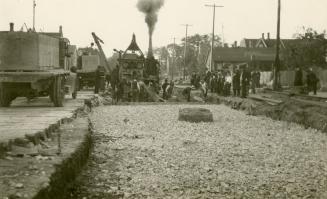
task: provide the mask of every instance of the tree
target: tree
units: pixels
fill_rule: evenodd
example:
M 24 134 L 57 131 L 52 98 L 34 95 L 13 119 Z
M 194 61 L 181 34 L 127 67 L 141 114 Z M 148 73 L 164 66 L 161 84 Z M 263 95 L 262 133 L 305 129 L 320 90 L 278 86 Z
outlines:
M 302 32 L 295 34 L 296 39 L 295 42 L 289 44 L 285 52 L 285 61 L 288 66 L 292 68 L 300 66 L 306 68 L 314 65 L 323 68 L 327 68 L 326 60 L 327 52 L 327 47 L 326 32 L 319 33 L 311 28 L 307 28 L 303 27 Z
M 107 59 L 110 67 L 112 69 L 114 69 L 118 63 L 119 54 L 118 53 L 114 53 L 111 57 Z
M 206 34 L 204 35 L 195 34 L 188 37 L 187 51 L 186 56 L 186 74 L 190 74 L 193 72 L 197 72 L 204 73 L 206 69 L 205 64 L 211 48 L 211 36 Z M 184 52 L 185 38 L 182 38 L 180 44 L 175 44 L 171 43 L 166 46 L 154 49 L 154 52 L 159 56 L 161 60 L 167 60 L 167 58 L 175 58 L 175 66 L 179 67 L 180 73 L 183 69 L 184 63 Z M 221 39 L 216 35 L 215 42 L 215 47 L 222 46 Z
M 188 51 L 189 51 L 187 56 L 187 67 L 188 71 L 205 72 L 206 68 L 205 64 L 206 64 L 207 59 L 211 49 L 211 41 L 212 36 L 210 35 L 203 35 L 195 34 L 195 35 L 188 37 Z M 216 35 L 215 38 L 214 48 L 217 47 L 222 46 L 221 38 Z M 182 39 L 182 40 L 184 44 L 185 38 Z

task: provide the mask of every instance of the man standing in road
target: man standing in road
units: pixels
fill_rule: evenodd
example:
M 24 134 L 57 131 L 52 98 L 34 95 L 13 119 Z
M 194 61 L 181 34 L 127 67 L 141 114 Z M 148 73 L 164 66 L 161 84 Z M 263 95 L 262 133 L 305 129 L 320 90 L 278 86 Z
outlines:
M 303 74 L 301 68 L 297 67 L 296 69 L 294 81 L 294 86 L 297 87 L 303 86 Z
M 248 88 L 250 77 L 249 73 L 247 69 L 247 66 L 245 65 L 242 70 L 241 77 L 240 76 L 241 84 L 241 96 L 242 98 L 246 98 L 248 93 Z
M 224 84 L 225 80 L 223 75 L 222 72 L 218 72 L 217 87 L 217 93 L 218 95 L 222 95 L 223 93 Z
M 168 81 L 167 77 L 162 85 L 163 95 L 163 99 L 167 100 L 165 99 L 167 99 L 167 94 L 166 90 L 169 84 Z
M 211 84 L 211 93 L 213 93 L 217 92 L 217 80 L 216 75 L 212 75 L 214 76 L 211 78 L 210 86 Z
M 111 75 L 110 82 L 112 89 L 113 92 L 118 89 L 115 88 L 118 86 L 119 82 L 119 65 L 117 64 L 115 69 L 113 70 Z
M 317 84 L 319 81 L 319 79 L 317 77 L 315 73 L 314 73 L 312 68 L 310 68 L 307 75 L 307 87 L 308 85 L 309 92 L 313 91 L 313 94 L 316 95 L 317 93 Z
M 233 91 L 234 97 L 237 96 L 239 97 L 240 95 L 240 73 L 238 69 L 237 68 L 233 74 L 232 81 Z

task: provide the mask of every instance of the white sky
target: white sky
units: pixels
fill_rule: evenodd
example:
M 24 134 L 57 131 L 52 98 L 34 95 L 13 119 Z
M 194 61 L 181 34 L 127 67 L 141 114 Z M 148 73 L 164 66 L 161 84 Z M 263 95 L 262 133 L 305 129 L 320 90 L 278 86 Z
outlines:
M 144 15 L 137 10 L 136 5 L 137 0 L 37 0 L 36 15 L 36 27 L 37 31 L 41 29 L 46 32 L 51 32 L 58 31 L 59 24 L 63 26 L 64 36 L 70 39 L 71 43 L 81 47 L 88 46 L 92 41 L 91 32 L 94 32 L 105 41 L 104 49 L 107 56 L 111 56 L 113 48 L 125 50 L 131 41 L 133 31 L 143 52 L 147 50 L 148 40 L 147 29 L 144 19 Z M 271 32 L 271 37 L 275 37 L 276 29 L 277 0 L 184 0 L 166 0 L 165 4 L 159 14 L 159 18 L 154 35 L 153 42 L 154 46 L 161 46 L 172 42 L 172 37 L 178 37 L 177 44 L 185 34 L 185 27 L 180 25 L 187 23 L 194 25 L 189 30 L 189 34 L 193 34 L 197 33 L 202 34 L 211 33 L 212 29 L 212 9 L 204 6 L 205 4 L 212 3 L 226 6 L 223 8 L 218 8 L 216 14 L 216 34 L 222 34 L 222 24 L 224 24 L 224 34 L 226 42 L 232 43 L 235 40 L 240 41 L 243 37 L 252 38 L 259 38 L 263 32 Z M 301 26 L 309 26 L 320 31 L 327 29 L 327 0 L 282 0 L 282 12 L 281 35 L 284 38 L 291 38 L 293 34 L 299 30 Z M 33 0 L 0 0 L 0 30 L 8 30 L 9 26 L 9 22 L 15 22 L 15 30 L 20 29 L 24 22 L 30 27 L 32 26 L 32 5 Z

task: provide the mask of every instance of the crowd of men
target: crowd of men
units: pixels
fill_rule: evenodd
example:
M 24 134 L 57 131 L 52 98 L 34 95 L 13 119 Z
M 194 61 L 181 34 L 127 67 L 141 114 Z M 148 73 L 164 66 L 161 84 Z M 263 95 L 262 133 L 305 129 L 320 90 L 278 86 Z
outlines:
M 236 69 L 232 71 L 227 70 L 223 70 L 216 72 L 218 73 L 213 73 L 208 70 L 202 79 L 200 75 L 193 73 L 191 79 L 191 83 L 193 87 L 201 89 L 204 97 L 206 98 L 208 92 L 215 93 L 219 95 L 225 96 L 229 96 L 231 95 L 239 97 L 246 98 L 250 89 L 252 93 L 256 93 L 256 88 L 260 87 L 260 71 L 251 71 L 245 66 L 240 69 Z
M 257 70 L 249 70 L 247 65 L 231 70 L 223 70 L 216 72 L 207 71 L 204 75 L 200 75 L 194 72 L 193 73 L 190 78 L 190 82 L 193 88 L 201 90 L 204 98 L 207 97 L 208 92 L 215 93 L 222 96 L 230 96 L 232 95 L 236 97 L 246 98 L 250 92 L 254 94 L 256 93 L 256 88 L 260 88 L 260 72 Z M 131 102 L 146 101 L 148 93 L 145 88 L 149 89 L 153 88 L 153 93 L 159 94 L 159 90 L 162 89 L 162 99 L 167 100 L 172 96 L 174 85 L 173 81 L 168 82 L 168 79 L 165 79 L 161 86 L 152 85 L 151 81 L 147 88 L 143 82 L 135 79 L 130 82 L 129 83 L 123 80 L 119 81 L 119 67 L 117 66 L 112 72 L 110 76 L 105 79 L 110 83 L 111 89 L 114 95 L 114 99 L 118 101 L 122 99 L 126 85 L 128 85 L 129 91 L 129 98 Z M 302 68 L 297 68 L 295 73 L 294 82 L 294 87 L 303 87 L 307 88 L 310 93 L 312 90 L 315 96 L 317 92 L 317 85 L 319 80 L 311 68 L 307 71 L 306 82 L 306 87 L 304 85 Z M 185 88 L 182 94 L 190 101 L 191 97 L 190 97 L 192 88 Z M 99 89 L 99 79 L 97 71 L 95 91 L 97 93 Z

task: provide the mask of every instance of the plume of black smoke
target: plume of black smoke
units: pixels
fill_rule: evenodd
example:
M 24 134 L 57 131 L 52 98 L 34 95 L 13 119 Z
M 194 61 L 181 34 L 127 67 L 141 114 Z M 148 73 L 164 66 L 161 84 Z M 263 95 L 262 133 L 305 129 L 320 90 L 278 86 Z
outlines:
M 151 37 L 154 31 L 156 22 L 158 21 L 158 12 L 163 5 L 164 4 L 164 0 L 138 0 L 137 7 L 138 9 L 146 15 L 145 17 L 145 21 L 147 24 L 149 29 L 149 33 L 150 37 Z

